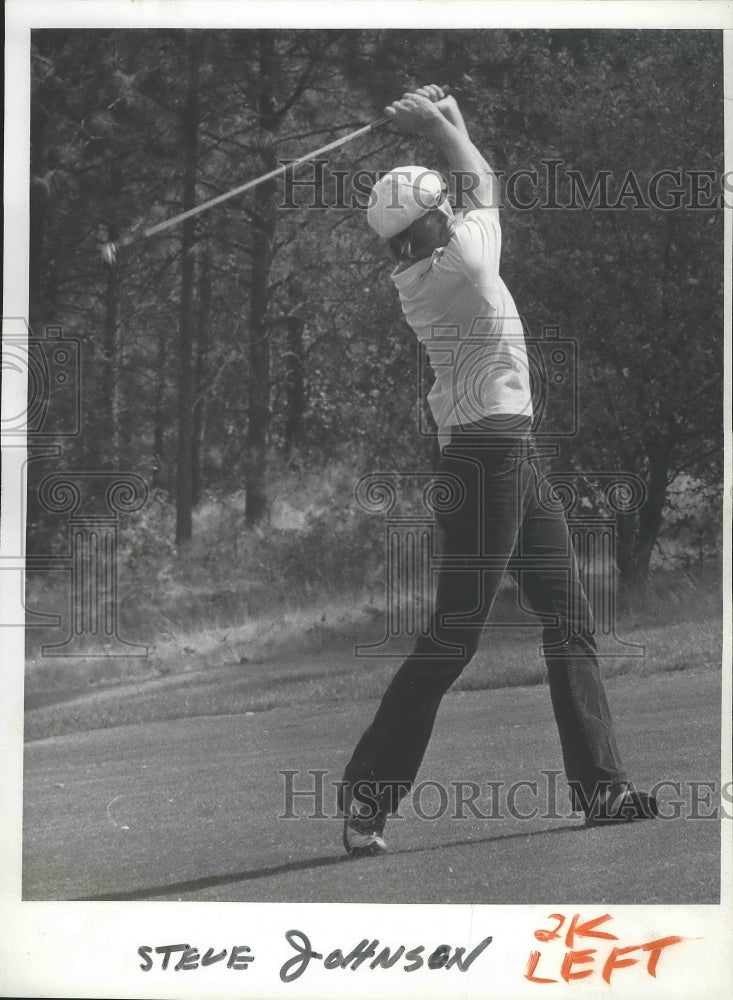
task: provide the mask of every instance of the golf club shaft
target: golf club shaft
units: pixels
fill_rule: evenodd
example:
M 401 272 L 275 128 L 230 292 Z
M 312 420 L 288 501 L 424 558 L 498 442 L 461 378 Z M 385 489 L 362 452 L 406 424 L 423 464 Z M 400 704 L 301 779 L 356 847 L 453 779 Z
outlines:
M 388 119 L 383 117 L 309 153 L 305 154 L 291 162 L 282 165 L 233 189 L 139 232 L 129 234 L 117 240 L 113 244 L 115 248 L 125 247 L 159 233 L 253 188 L 321 155 L 333 150 L 386 124 Z
M 215 206 L 256 187 L 265 182 L 281 175 L 321 155 L 332 151 L 387 124 L 390 119 L 382 117 L 332 142 L 299 157 L 237 187 L 143 230 L 129 233 L 119 239 L 104 245 L 102 255 L 106 263 L 111 264 L 115 261 L 117 248 L 126 247 L 164 231 Z M 450 88 L 444 85 L 442 89 L 444 98 L 450 93 Z

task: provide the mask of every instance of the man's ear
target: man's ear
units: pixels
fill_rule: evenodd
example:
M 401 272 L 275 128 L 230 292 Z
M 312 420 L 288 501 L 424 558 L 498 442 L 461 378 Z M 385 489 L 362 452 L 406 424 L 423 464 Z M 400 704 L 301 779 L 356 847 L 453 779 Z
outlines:
M 388 242 L 388 246 L 391 257 L 396 263 L 401 263 L 409 259 L 412 251 L 411 244 L 409 238 L 401 241 L 399 237 L 393 237 Z

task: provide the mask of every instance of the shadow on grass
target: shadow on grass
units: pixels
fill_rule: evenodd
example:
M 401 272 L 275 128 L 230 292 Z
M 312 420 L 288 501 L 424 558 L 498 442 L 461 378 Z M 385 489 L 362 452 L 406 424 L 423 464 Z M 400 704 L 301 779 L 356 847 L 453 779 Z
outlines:
M 337 866 L 358 860 L 345 855 L 336 856 L 330 855 L 294 861 L 247 871 L 208 876 L 201 878 L 115 893 L 105 893 L 92 896 L 76 897 L 73 902 L 142 901 L 163 896 L 194 892 L 242 882 L 247 882 L 289 873 Z M 445 841 L 435 845 L 403 849 L 391 853 L 391 857 L 429 853 L 449 848 L 478 845 L 524 838 L 568 833 L 587 832 L 587 828 L 580 822 L 528 832 L 524 831 L 501 834 L 489 837 L 465 838 Z M 376 861 L 368 858 L 359 860 Z

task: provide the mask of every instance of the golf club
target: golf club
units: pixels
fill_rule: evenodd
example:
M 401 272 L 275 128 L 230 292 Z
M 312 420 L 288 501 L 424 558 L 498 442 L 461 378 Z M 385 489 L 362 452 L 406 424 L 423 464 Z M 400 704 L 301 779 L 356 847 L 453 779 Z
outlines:
M 106 243 L 101 248 L 103 262 L 110 266 L 115 265 L 118 250 L 162 232 L 176 225 L 261 184 L 301 165 L 323 154 L 336 149 L 387 124 L 390 119 L 382 117 L 334 141 L 305 154 L 291 162 L 276 168 L 229 191 L 143 230 L 129 233 L 115 241 Z M 450 87 L 442 87 L 444 97 L 450 93 Z

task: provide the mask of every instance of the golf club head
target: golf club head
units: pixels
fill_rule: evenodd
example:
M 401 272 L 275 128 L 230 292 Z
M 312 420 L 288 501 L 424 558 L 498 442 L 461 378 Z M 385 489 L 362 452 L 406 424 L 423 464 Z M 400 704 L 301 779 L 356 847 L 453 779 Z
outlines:
M 116 250 L 115 245 L 112 241 L 103 245 L 101 249 L 102 259 L 105 264 L 111 267 L 115 265 L 116 261 Z

